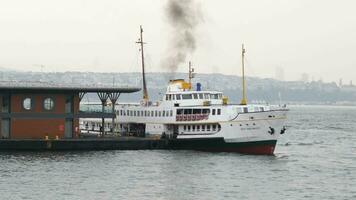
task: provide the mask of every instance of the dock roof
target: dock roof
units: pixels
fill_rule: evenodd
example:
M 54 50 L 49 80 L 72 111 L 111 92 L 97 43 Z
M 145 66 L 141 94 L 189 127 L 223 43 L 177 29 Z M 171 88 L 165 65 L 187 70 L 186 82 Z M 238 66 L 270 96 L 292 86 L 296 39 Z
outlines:
M 68 84 L 49 83 L 45 82 L 29 82 L 9 81 L 0 81 L 0 91 L 23 92 L 86 92 L 84 93 L 92 92 L 96 92 L 119 93 L 131 93 L 136 92 L 141 90 L 137 87 L 127 86 L 114 86 L 96 85 L 94 84 L 90 85 Z

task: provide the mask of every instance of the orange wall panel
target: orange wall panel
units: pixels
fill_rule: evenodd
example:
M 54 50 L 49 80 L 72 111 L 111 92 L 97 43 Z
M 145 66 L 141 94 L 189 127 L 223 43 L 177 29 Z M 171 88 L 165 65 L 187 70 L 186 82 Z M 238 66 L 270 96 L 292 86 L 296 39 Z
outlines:
M 12 119 L 11 124 L 11 133 L 10 137 L 13 139 L 44 139 L 46 135 L 48 135 L 50 139 L 55 139 L 56 135 L 60 138 L 64 138 L 64 126 L 65 120 L 63 119 Z

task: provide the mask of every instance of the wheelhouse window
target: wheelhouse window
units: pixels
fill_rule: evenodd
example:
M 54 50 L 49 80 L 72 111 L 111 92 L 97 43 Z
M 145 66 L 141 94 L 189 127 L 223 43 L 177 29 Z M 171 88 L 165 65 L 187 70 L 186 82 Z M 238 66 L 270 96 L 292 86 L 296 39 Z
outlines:
M 205 99 L 209 99 L 209 94 L 208 93 L 204 93 L 204 97 Z
M 244 113 L 248 113 L 248 108 L 246 107 L 244 107 L 243 110 Z
M 192 99 L 192 94 L 182 94 L 182 98 L 183 100 L 186 99 Z
M 210 98 L 213 99 L 218 99 L 218 94 L 210 94 Z
M 31 110 L 32 108 L 32 99 L 28 97 L 24 99 L 22 103 L 24 109 L 27 110 Z
M 177 100 L 181 100 L 181 95 L 179 94 L 177 94 L 176 97 Z
M 194 99 L 198 99 L 198 94 L 196 93 L 193 94 Z
M 204 99 L 204 97 L 203 93 L 199 93 L 199 99 Z
M 43 105 L 44 109 L 50 111 L 48 110 L 53 110 L 54 106 L 54 100 L 51 98 L 45 98 L 43 102 Z
M 177 115 L 179 115 L 183 114 L 183 109 L 177 109 Z

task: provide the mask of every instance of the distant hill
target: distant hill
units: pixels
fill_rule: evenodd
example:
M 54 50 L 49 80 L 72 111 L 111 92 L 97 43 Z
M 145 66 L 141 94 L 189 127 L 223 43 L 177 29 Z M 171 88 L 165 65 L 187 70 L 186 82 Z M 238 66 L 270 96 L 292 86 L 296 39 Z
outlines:
M 320 81 L 316 82 L 284 81 L 280 81 L 272 79 L 265 79 L 254 77 L 247 77 L 247 86 L 248 90 L 247 94 L 249 102 L 286 103 L 309 104 L 352 104 L 356 105 L 356 87 L 351 85 L 339 87 L 336 83 L 324 83 Z M 140 73 L 104 73 L 82 72 L 49 73 L 31 72 L 22 72 L 16 71 L 0 70 L 0 81 L 35 81 L 87 85 L 93 85 L 142 86 L 141 82 L 142 78 Z M 197 74 L 193 81 L 195 83 L 200 82 L 204 89 L 222 91 L 225 95 L 229 97 L 230 102 L 238 103 L 241 98 L 241 78 L 237 76 L 217 74 Z M 147 73 L 147 81 L 150 99 L 157 100 L 164 94 L 167 84 L 170 79 L 181 78 L 186 78 L 188 74 L 182 73 Z M 140 99 L 142 92 L 128 95 L 123 95 L 120 97 L 121 101 L 136 101 Z M 96 98 L 94 94 L 88 96 L 86 100 L 91 100 Z

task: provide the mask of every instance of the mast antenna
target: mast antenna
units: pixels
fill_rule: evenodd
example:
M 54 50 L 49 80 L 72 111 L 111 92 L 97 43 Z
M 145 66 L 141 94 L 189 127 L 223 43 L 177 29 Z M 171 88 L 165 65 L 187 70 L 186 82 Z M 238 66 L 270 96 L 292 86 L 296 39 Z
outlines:
M 143 29 L 141 24 L 140 26 L 140 37 L 136 43 L 140 44 L 141 57 L 142 71 L 143 88 L 143 99 L 144 101 L 148 101 L 149 97 L 148 99 L 148 94 L 147 89 L 145 75 L 145 67 L 144 63 L 145 65 L 144 58 L 144 47 L 143 49 L 145 42 L 144 44 L 143 37 Z
M 189 82 L 189 90 L 193 89 L 192 88 L 192 79 L 194 78 L 194 74 L 193 71 L 194 73 L 194 68 L 192 68 L 192 64 L 190 60 L 189 62 L 189 76 L 188 74 Z
M 246 93 L 246 83 L 245 78 L 244 63 L 244 58 L 246 51 L 244 47 L 244 44 L 242 44 L 242 54 L 241 52 L 242 58 L 242 91 L 243 89 L 242 94 L 243 92 L 242 97 L 240 105 L 241 103 L 241 105 L 245 105 L 247 104 Z

